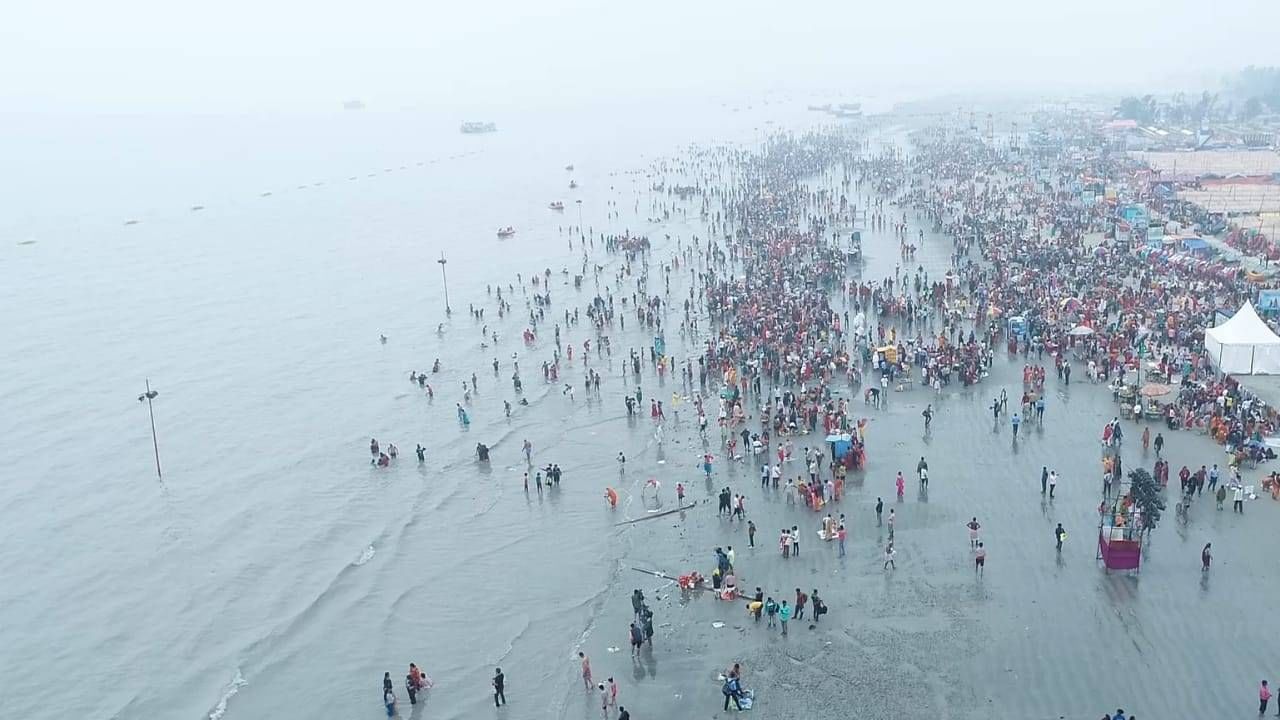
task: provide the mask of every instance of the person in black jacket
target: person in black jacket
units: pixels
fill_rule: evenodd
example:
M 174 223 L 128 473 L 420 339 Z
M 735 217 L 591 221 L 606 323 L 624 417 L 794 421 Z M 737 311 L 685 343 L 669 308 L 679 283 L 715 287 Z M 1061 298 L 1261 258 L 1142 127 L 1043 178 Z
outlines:
M 492 683 L 494 695 L 495 708 L 506 703 L 504 691 L 505 685 L 505 677 L 500 667 L 496 668 Z

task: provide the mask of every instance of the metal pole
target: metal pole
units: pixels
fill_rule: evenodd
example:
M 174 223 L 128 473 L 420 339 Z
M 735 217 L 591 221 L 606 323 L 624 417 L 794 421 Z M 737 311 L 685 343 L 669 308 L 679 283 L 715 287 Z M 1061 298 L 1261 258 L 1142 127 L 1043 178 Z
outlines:
M 157 474 L 158 478 L 162 478 L 160 460 L 158 452 L 158 443 L 153 411 L 152 400 L 158 396 L 158 392 L 151 389 L 149 385 L 149 379 L 146 379 L 146 392 L 142 395 L 138 397 L 139 401 L 147 401 L 150 421 L 151 432 L 153 439 L 153 448 Z
M 441 265 L 444 295 L 446 303 L 446 316 L 451 315 L 451 309 L 448 297 L 447 286 L 447 275 L 445 267 L 447 263 L 447 261 L 442 251 L 440 259 L 436 262 Z

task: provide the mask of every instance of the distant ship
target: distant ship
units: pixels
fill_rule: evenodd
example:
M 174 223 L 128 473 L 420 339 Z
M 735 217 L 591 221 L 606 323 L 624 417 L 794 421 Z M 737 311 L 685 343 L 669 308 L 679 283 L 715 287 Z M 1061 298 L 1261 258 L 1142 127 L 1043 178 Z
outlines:
M 838 118 L 857 118 L 862 116 L 861 107 L 861 103 L 841 103 L 838 107 L 827 109 L 828 113 Z
M 363 110 L 366 106 L 361 100 L 348 100 L 343 103 L 343 108 L 346 110 Z
M 468 122 L 463 122 L 460 127 L 460 131 L 465 134 L 478 134 L 496 132 L 497 130 L 496 124 L 491 122 L 476 122 L 470 121 Z

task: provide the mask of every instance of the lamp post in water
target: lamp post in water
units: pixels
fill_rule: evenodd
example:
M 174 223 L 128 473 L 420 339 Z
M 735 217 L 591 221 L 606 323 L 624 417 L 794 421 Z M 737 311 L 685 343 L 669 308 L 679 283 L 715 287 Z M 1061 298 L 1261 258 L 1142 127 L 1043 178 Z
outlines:
M 451 308 L 449 302 L 447 290 L 447 276 L 445 267 L 447 263 L 447 261 L 442 251 L 440 259 L 436 261 L 441 267 L 444 295 L 446 303 L 446 314 L 447 316 L 451 315 Z
M 156 468 L 158 478 L 162 478 L 160 462 L 158 451 L 158 443 L 156 433 L 152 400 L 158 396 L 158 392 L 150 388 L 149 383 L 149 379 L 146 380 L 146 392 L 138 396 L 138 402 L 146 401 L 148 407 Z

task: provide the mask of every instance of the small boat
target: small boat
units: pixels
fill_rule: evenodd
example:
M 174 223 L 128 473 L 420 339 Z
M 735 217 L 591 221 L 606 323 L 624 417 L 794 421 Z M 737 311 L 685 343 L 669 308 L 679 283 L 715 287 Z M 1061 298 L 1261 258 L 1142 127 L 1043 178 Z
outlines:
M 497 236 L 500 238 L 507 238 L 511 237 L 515 235 L 515 229 L 511 226 L 504 228 L 499 228 L 497 231 Z
M 496 124 L 492 122 L 480 122 L 470 121 L 468 122 L 463 122 L 460 127 L 460 131 L 465 134 L 482 134 L 496 132 L 497 130 Z
M 564 206 L 563 202 L 559 201 L 555 201 L 549 204 L 549 209 L 556 211 L 564 211 Z
M 571 180 L 569 187 L 571 189 L 575 189 L 579 186 L 576 182 Z
M 124 222 L 126 226 L 139 224 L 140 221 L 136 219 L 131 219 Z
M 204 210 L 204 206 L 202 205 L 196 205 L 191 207 L 191 211 L 196 212 Z
M 570 164 L 565 166 L 565 170 L 568 171 L 573 171 L 574 169 L 574 164 Z

